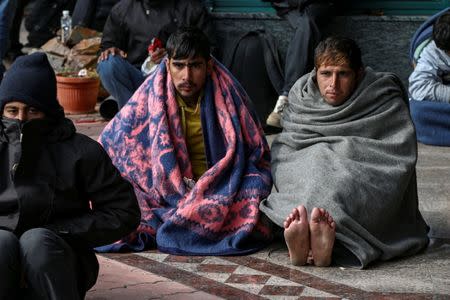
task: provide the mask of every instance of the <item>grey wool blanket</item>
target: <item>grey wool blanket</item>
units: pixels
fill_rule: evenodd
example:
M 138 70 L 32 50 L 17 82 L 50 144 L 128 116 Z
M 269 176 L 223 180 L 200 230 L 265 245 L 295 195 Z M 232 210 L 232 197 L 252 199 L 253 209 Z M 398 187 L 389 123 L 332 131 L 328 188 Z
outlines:
M 377 73 L 367 67 L 364 76 L 353 94 L 344 104 L 334 107 L 326 103 L 320 94 L 315 79 L 315 71 L 300 78 L 289 92 L 289 104 L 283 115 L 282 123 L 284 130 L 272 143 L 272 170 L 274 181 L 274 192 L 260 204 L 261 210 L 276 224 L 282 227 L 285 219 L 295 206 L 304 204 L 309 213 L 313 207 L 322 207 L 330 212 L 336 223 L 336 240 L 333 258 L 339 264 L 363 268 L 375 260 L 385 260 L 400 256 L 411 255 L 423 249 L 428 243 L 428 228 L 418 209 L 417 188 L 415 173 L 417 146 L 414 128 L 408 110 L 405 91 L 399 79 L 391 73 Z

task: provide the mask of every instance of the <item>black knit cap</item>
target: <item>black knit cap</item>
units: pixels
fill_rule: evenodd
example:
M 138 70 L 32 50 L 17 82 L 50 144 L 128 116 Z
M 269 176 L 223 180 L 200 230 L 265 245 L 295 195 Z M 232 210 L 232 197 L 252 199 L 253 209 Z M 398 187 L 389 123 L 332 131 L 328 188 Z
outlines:
M 0 86 L 0 107 L 2 112 L 6 103 L 16 101 L 24 103 L 37 109 L 45 113 L 47 117 L 54 118 L 64 118 L 64 112 L 57 100 L 56 85 L 56 77 L 54 71 L 51 66 L 45 53 L 36 52 L 30 55 L 22 56 L 18 58 L 11 66 L 5 74 Z

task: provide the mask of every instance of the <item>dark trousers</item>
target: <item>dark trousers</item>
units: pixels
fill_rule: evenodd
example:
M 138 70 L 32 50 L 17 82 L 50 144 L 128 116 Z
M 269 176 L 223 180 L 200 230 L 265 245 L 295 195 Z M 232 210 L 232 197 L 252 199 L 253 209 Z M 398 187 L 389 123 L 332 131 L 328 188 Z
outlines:
M 8 231 L 0 230 L 0 274 L 2 274 L 0 282 L 0 299 L 45 299 L 83 299 L 86 291 L 83 277 L 92 277 L 92 274 L 80 274 L 79 261 L 78 253 L 63 239 L 52 231 L 42 228 L 37 228 L 26 231 L 20 238 Z M 84 268 L 83 272 L 91 272 Z
M 322 33 L 323 29 L 333 15 L 334 11 L 334 5 L 326 1 L 319 1 L 310 4 L 301 10 L 295 9 L 288 12 L 285 16 L 289 22 L 296 30 L 294 36 L 290 42 L 287 51 L 285 63 L 285 83 L 283 89 L 283 94 L 287 95 L 290 89 L 299 78 L 313 69 L 314 65 L 314 50 L 322 38 Z
M 0 3 L 0 83 L 3 76 L 4 71 L 5 73 L 5 67 L 2 61 L 4 59 L 8 49 L 9 41 L 9 34 L 17 5 L 17 0 L 1 0 Z
M 20 29 L 22 21 L 24 15 L 24 11 L 26 6 L 30 1 L 31 0 L 18 0 L 17 2 L 17 6 L 15 14 L 13 20 L 10 32 L 10 36 L 9 38 L 10 40 L 9 51 L 16 53 L 20 52 L 22 48 L 22 44 L 20 42 Z

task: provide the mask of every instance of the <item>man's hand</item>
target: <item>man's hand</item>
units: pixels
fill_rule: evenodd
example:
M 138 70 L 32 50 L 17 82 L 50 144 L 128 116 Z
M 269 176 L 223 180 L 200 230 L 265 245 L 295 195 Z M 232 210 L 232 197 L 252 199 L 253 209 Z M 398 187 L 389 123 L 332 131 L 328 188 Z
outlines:
M 98 59 L 98 62 L 100 62 L 108 59 L 108 56 L 111 55 L 116 56 L 114 55 L 119 55 L 124 58 L 126 58 L 127 54 L 122 50 L 118 48 L 114 47 L 110 47 L 101 53 Z
M 155 64 L 159 64 L 166 54 L 167 52 L 165 48 L 158 48 L 154 51 L 149 51 L 149 55 L 151 56 L 151 61 Z

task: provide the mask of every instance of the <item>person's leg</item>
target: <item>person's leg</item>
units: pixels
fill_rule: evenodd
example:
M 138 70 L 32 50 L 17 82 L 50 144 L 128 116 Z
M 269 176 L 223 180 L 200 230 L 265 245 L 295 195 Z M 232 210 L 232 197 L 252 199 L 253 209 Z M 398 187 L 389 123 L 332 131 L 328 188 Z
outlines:
M 322 38 L 322 31 L 324 26 L 330 18 L 334 10 L 332 4 L 324 2 L 325 3 L 313 3 L 309 5 L 302 11 L 298 11 L 294 10 L 287 13 L 286 18 L 296 29 L 295 33 L 289 44 L 286 55 L 285 64 L 285 76 L 282 95 L 279 96 L 273 112 L 269 116 L 267 120 L 267 124 L 277 127 L 281 127 L 280 123 L 282 111 L 288 102 L 288 94 L 291 88 L 299 78 L 313 69 L 314 61 L 314 52 L 315 48 Z
M 20 42 L 20 30 L 24 14 L 25 7 L 29 2 L 29 0 L 18 0 L 16 9 L 12 23 L 10 33 L 9 40 L 10 38 L 10 43 L 7 56 L 12 62 L 19 56 L 24 55 L 22 51 L 23 46 Z
M 19 245 L 19 241 L 15 235 L 11 232 L 4 230 L 0 230 L 0 272 L 1 276 L 0 285 L 0 299 L 15 299 L 18 297 L 18 293 L 20 285 L 20 276 L 21 272 L 19 255 L 20 249 Z
M 24 271 L 26 282 L 33 299 L 81 299 L 79 288 L 80 284 L 78 271 L 76 254 L 66 241 L 52 231 L 44 228 L 36 228 L 26 231 L 20 238 L 21 256 L 21 260 Z
M 8 49 L 9 41 L 9 34 L 12 23 L 15 13 L 17 4 L 16 0 L 2 0 L 0 3 L 0 82 L 3 77 L 3 73 L 5 72 L 5 68 L 2 60 L 4 59 Z
M 309 226 L 307 216 L 306 208 L 302 205 L 294 209 L 286 219 L 283 224 L 285 229 L 284 234 L 285 241 L 287 245 L 290 257 L 291 263 L 297 266 L 305 265 L 307 263 L 308 255 L 310 249 Z
M 143 83 L 145 79 L 140 70 L 139 70 L 123 58 L 118 55 L 114 56 L 110 55 L 107 60 L 99 62 L 97 69 L 99 76 L 104 87 L 118 103 L 119 109 L 123 107 L 138 88 Z
M 309 225 L 310 233 L 310 239 L 312 255 L 315 266 L 323 267 L 328 266 L 331 264 L 332 255 L 335 238 L 336 225 L 333 219 L 329 213 L 322 208 L 318 208 L 314 207 L 311 213 L 311 217 Z

